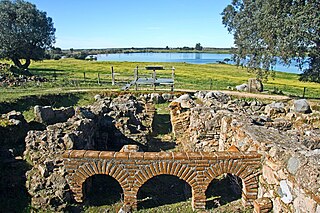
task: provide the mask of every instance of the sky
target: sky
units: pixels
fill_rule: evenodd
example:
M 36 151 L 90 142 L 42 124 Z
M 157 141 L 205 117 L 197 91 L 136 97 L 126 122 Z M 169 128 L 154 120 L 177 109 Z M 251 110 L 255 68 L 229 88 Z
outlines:
M 64 49 L 68 49 L 72 48 L 77 49 L 83 48 L 88 49 L 143 47 L 185 47 L 183 46 L 193 47 L 198 43 L 205 47 L 229 48 L 233 46 L 233 37 L 222 24 L 221 13 L 226 6 L 230 4 L 231 0 L 26 0 L 36 5 L 39 10 L 47 12 L 47 16 L 52 17 L 56 31 L 56 41 L 55 46 Z

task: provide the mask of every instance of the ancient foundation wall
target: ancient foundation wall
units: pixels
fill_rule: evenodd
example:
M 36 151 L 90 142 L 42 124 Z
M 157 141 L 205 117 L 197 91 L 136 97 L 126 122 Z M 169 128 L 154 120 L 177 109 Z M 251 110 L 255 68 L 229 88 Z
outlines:
M 26 146 L 26 150 L 24 156 L 32 165 L 32 169 L 26 173 L 27 180 L 26 185 L 28 192 L 31 196 L 31 204 L 33 208 L 55 212 L 64 212 L 67 207 L 72 201 L 70 188 L 65 178 L 66 174 L 62 159 L 62 154 L 67 150 L 73 149 L 84 150 L 120 150 L 123 145 L 128 144 L 135 144 L 144 147 L 147 141 L 148 135 L 151 130 L 151 126 L 155 110 L 153 104 L 148 103 L 144 100 L 136 100 L 136 98 L 130 95 L 126 95 L 111 99 L 107 97 L 98 99 L 94 104 L 85 108 L 76 108 L 74 117 L 69 118 L 65 117 L 67 121 L 46 126 L 45 130 L 39 131 L 29 131 L 25 140 Z M 48 117 L 42 112 L 42 117 Z
M 215 93 L 211 95 L 199 92 L 196 100 L 189 99 L 175 100 L 171 105 L 173 130 L 183 133 L 180 142 L 186 151 L 225 151 L 231 148 L 243 151 L 256 151 L 262 155 L 262 174 L 259 180 L 259 198 L 269 198 L 272 202 L 273 212 L 320 212 L 320 169 L 319 165 L 320 149 L 319 112 L 312 113 L 308 105 L 305 111 L 300 111 L 297 102 L 306 103 L 306 100 L 292 101 L 293 105 L 281 102 L 266 104 L 259 101 L 232 100 L 226 101 L 220 101 Z M 265 199 L 257 201 L 257 206 L 263 205 Z M 177 125 L 183 123 L 185 125 Z
M 274 212 L 309 212 L 311 213 L 320 212 L 320 185 L 319 150 L 310 150 L 308 151 L 292 138 L 285 134 L 281 134 L 277 130 L 246 124 L 234 119 L 222 119 L 223 132 L 220 138 L 225 140 L 219 142 L 226 149 L 232 145 L 236 146 L 243 151 L 256 151 L 262 154 L 262 174 L 259 180 L 259 198 L 267 197 L 272 200 Z

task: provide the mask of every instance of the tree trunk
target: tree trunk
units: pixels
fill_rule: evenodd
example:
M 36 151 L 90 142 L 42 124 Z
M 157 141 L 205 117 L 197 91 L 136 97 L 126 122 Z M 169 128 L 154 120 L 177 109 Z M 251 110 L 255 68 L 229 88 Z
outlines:
M 12 58 L 12 60 L 17 67 L 21 69 L 23 69 L 23 70 L 28 68 L 31 62 L 31 61 L 28 57 L 26 60 L 24 64 L 21 64 L 20 60 L 16 58 Z
M 31 62 L 31 61 L 28 57 L 28 60 L 27 58 L 25 64 L 22 65 L 22 69 L 28 69 L 29 66 Z

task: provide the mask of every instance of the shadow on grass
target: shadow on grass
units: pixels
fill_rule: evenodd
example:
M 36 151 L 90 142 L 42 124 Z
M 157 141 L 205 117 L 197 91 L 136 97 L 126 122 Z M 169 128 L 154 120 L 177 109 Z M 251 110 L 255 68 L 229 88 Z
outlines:
M 29 71 L 33 74 L 39 75 L 37 74 L 46 75 L 53 75 L 55 74 L 60 76 L 65 75 L 66 75 L 66 71 L 65 73 L 63 70 L 55 69 L 50 69 L 46 68 L 48 69 L 38 68 L 30 68 Z
M 30 165 L 25 162 L 26 161 L 16 161 L 9 163 L 3 164 L 5 163 L 0 162 L 0 188 L 2 199 L 0 199 L 0 206 L 1 212 L 27 212 L 30 205 L 31 199 L 30 195 L 29 195 L 25 186 L 26 180 L 25 173 L 30 169 Z
M 168 150 L 173 149 L 176 147 L 176 143 L 172 141 L 171 142 L 171 138 L 169 134 L 172 132 L 172 128 L 169 114 L 158 114 L 156 113 L 154 117 L 152 126 L 153 130 L 152 134 L 150 136 L 148 146 L 148 151 L 158 152 L 160 151 L 164 151 Z
M 152 123 L 154 132 L 155 135 L 163 134 L 167 134 L 171 133 L 172 129 L 171 123 L 170 120 L 170 115 L 168 114 L 158 114 L 156 113 L 154 117 L 153 124 Z
M 163 139 L 154 138 L 150 138 L 148 145 L 148 151 L 151 152 L 157 152 L 170 150 L 175 148 L 176 147 L 176 143 L 171 141 L 163 141 Z
M 74 106 L 81 98 L 81 94 L 77 93 L 79 94 L 70 94 L 56 95 L 34 96 L 30 96 L 15 100 L 14 102 L 10 102 L 10 103 L 6 102 L 0 103 L 0 114 L 4 114 L 9 112 L 13 110 L 20 111 L 25 111 L 36 105 L 47 106 L 52 106 L 56 108 L 63 107 Z
M 139 189 L 137 197 L 138 197 L 138 209 L 144 209 L 156 207 L 168 204 L 172 204 L 188 200 L 191 196 L 191 188 L 185 181 L 181 180 L 177 177 L 169 175 L 161 175 L 154 177 L 149 180 Z

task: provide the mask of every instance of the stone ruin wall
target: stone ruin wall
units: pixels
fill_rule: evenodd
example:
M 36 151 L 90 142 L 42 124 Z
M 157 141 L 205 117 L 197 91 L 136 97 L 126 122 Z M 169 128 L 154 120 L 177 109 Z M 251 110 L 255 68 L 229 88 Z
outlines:
M 294 134 L 282 133 L 277 130 L 259 126 L 254 126 L 247 123 L 238 122 L 238 119 L 226 119 L 222 122 L 226 129 L 223 133 L 227 133 L 221 143 L 227 148 L 233 145 L 237 146 L 241 150 L 246 150 L 257 151 L 263 155 L 262 162 L 262 175 L 259 181 L 259 192 L 258 197 L 267 197 L 271 199 L 273 203 L 273 212 L 320 212 L 320 180 L 319 176 L 320 172 L 319 161 L 320 154 L 319 149 L 306 149 L 301 140 Z M 318 140 L 314 142 L 319 143 L 320 132 L 316 131 L 314 136 L 319 138 L 308 138 L 308 140 Z
M 320 151 L 320 113 L 314 110 L 311 114 L 309 109 L 297 113 L 299 106 L 291 107 L 292 103 L 281 102 L 268 104 L 258 101 L 231 100 L 223 94 L 211 92 L 207 93 L 200 92 L 195 95 L 196 100 L 186 95 L 175 100 L 170 105 L 172 118 L 172 125 L 178 141 L 186 151 L 224 151 L 235 146 L 242 151 L 258 151 L 262 156 L 262 172 L 259 185 L 259 198 L 270 198 L 274 212 L 320 212 L 320 167 L 319 163 Z
M 68 203 L 73 202 L 72 194 L 66 178 L 67 174 L 63 163 L 62 154 L 67 150 L 77 149 L 80 150 L 117 150 L 126 144 L 135 144 L 142 148 L 145 148 L 149 133 L 152 131 L 151 127 L 155 110 L 153 105 L 148 102 L 148 97 L 141 97 L 137 98 L 130 95 L 124 95 L 113 99 L 107 98 L 96 97 L 97 101 L 91 106 L 75 109 L 74 114 L 64 118 L 65 122 L 56 123 L 52 122 L 55 114 L 60 113 L 61 110 L 53 110 L 47 107 L 35 107 L 36 116 L 38 121 L 45 122 L 51 121 L 49 125 L 44 130 L 34 131 L 36 130 L 29 131 L 25 140 L 26 144 L 25 159 L 33 165 L 32 169 L 26 173 L 27 179 L 26 186 L 28 191 L 31 196 L 31 203 L 33 207 L 47 211 L 62 212 L 66 210 Z
M 320 212 L 320 179 L 319 171 L 320 143 L 320 112 L 314 111 L 310 114 L 298 113 L 289 108 L 292 103 L 277 103 L 267 104 L 257 101 L 232 100 L 222 93 L 212 92 L 207 93 L 199 92 L 192 98 L 188 95 L 183 95 L 170 104 L 172 125 L 176 139 L 186 151 L 223 151 L 235 146 L 242 151 L 258 151 L 262 156 L 262 174 L 260 178 L 259 197 L 269 197 L 272 201 L 274 212 Z M 30 131 L 26 139 L 26 147 L 25 158 L 34 166 L 27 174 L 27 187 L 32 199 L 32 206 L 53 211 L 64 211 L 67 203 L 72 200 L 69 186 L 66 181 L 66 174 L 61 156 L 64 151 L 70 149 L 85 149 L 106 150 L 110 148 L 114 149 L 138 140 L 140 146 L 144 147 L 147 141 L 147 137 L 151 130 L 154 109 L 147 95 L 137 98 L 128 95 L 114 99 L 97 97 L 96 103 L 89 107 L 73 109 L 54 110 L 35 108 L 43 123 L 54 118 L 64 119 L 49 124 L 43 131 Z M 111 140 L 119 145 L 116 147 L 110 147 Z M 154 95 L 152 101 L 158 101 L 160 97 Z

